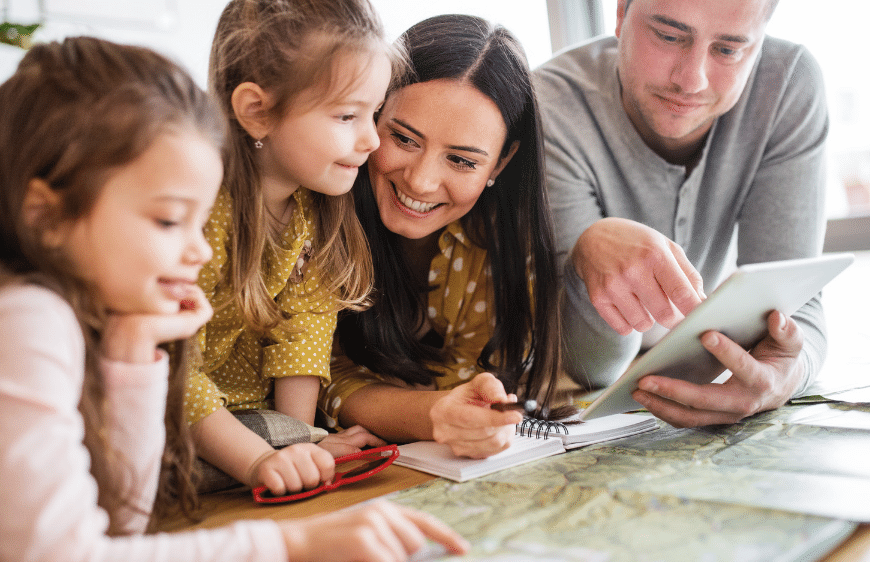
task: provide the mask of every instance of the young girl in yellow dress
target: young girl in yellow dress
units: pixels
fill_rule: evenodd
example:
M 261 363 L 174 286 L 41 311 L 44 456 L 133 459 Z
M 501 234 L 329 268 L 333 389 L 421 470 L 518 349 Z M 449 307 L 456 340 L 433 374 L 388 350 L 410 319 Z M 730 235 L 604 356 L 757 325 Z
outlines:
M 330 381 L 329 358 L 338 309 L 366 307 L 373 274 L 367 244 L 349 193 L 360 167 L 380 142 L 373 122 L 393 74 L 394 50 L 385 40 L 381 25 L 368 0 L 231 0 L 219 20 L 210 61 L 210 86 L 231 123 L 225 179 L 205 232 L 215 254 L 198 281 L 215 309 L 215 316 L 198 335 L 202 361 L 195 361 L 188 385 L 187 408 L 199 456 L 244 485 L 266 485 L 276 495 L 308 488 L 332 477 L 335 456 L 385 442 L 357 426 L 313 444 L 319 437 L 313 428 L 318 390 Z M 245 416 L 232 413 L 266 410 L 270 416 Z

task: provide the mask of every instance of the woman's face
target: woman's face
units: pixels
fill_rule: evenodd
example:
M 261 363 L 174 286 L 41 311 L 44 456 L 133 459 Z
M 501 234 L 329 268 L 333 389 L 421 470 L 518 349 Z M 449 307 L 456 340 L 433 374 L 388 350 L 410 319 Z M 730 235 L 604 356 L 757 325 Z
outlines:
M 497 104 L 474 87 L 463 82 L 441 79 L 407 86 L 391 94 L 384 105 L 378 121 L 380 147 L 370 156 L 369 169 L 372 186 L 382 221 L 390 231 L 409 239 L 420 239 L 440 231 L 443 227 L 465 215 L 473 207 L 489 180 L 494 179 L 507 163 L 518 145 L 516 144 L 505 158 L 499 158 L 508 133 Z

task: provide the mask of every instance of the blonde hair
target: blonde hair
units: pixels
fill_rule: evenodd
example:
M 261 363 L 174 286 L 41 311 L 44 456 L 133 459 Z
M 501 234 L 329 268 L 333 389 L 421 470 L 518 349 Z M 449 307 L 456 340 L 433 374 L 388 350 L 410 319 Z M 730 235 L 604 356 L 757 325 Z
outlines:
M 254 330 L 265 333 L 279 325 L 286 317 L 268 293 L 261 275 L 263 255 L 279 243 L 268 227 L 260 173 L 255 161 L 253 141 L 237 120 L 232 107 L 232 95 L 238 84 L 254 82 L 275 100 L 269 111 L 271 118 L 281 119 L 304 90 L 316 86 L 326 95 L 333 93 L 335 63 L 341 55 L 383 49 L 398 68 L 403 60 L 398 50 L 387 44 L 380 21 L 368 0 L 231 0 L 223 11 L 216 30 L 209 65 L 209 87 L 219 101 L 230 124 L 230 137 L 225 157 L 226 169 L 224 185 L 232 200 L 233 225 L 227 250 L 230 256 L 229 282 L 245 322 Z M 340 307 L 360 310 L 368 307 L 373 275 L 368 243 L 355 213 L 352 193 L 331 197 L 312 191 L 316 229 L 314 263 L 326 281 L 327 290 L 338 295 Z
M 97 361 L 100 336 L 105 320 L 104 308 L 96 299 L 94 290 L 79 277 L 62 252 L 43 246 L 44 230 L 63 221 L 77 221 L 90 213 L 110 173 L 140 157 L 160 135 L 187 127 L 197 131 L 219 148 L 223 146 L 226 125 L 216 105 L 180 67 L 150 50 L 83 37 L 33 47 L 24 57 L 14 75 L 0 87 L 0 219 L 0 267 L 3 284 L 19 280 L 41 283 L 62 295 L 76 312 L 86 340 L 85 378 L 79 409 L 85 422 L 85 442 L 91 457 L 91 471 L 98 483 L 100 504 L 110 515 L 110 535 L 120 532 L 117 511 L 128 504 L 132 486 L 129 465 L 104 439 L 107 416 L 104 383 Z M 192 478 L 195 454 L 182 409 L 186 369 L 175 360 L 170 373 L 166 415 L 166 441 L 161 478 L 155 510 L 161 514 L 172 503 L 189 515 L 197 503 Z M 59 196 L 59 205 L 33 223 L 24 220 L 22 206 L 32 179 L 44 180 Z

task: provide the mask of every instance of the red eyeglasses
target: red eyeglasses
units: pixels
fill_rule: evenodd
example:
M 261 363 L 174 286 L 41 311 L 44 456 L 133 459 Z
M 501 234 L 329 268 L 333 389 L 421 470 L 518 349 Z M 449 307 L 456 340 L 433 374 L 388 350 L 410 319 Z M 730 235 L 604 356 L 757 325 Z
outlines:
M 386 446 L 365 450 L 352 454 L 343 456 L 335 459 L 336 467 L 335 475 L 331 483 L 325 483 L 315 488 L 301 492 L 278 496 L 273 495 L 265 485 L 252 489 L 254 501 L 258 503 L 281 503 L 299 500 L 313 496 L 323 492 L 332 490 L 342 485 L 359 481 L 369 477 L 381 471 L 392 463 L 400 455 L 396 444 Z

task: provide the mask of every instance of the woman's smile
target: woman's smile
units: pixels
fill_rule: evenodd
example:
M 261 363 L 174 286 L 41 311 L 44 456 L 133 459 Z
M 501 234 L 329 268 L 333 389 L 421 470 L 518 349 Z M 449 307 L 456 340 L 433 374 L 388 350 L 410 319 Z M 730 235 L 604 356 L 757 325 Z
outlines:
M 440 79 L 404 87 L 391 94 L 385 102 L 378 120 L 379 147 L 369 158 L 369 174 L 382 221 L 390 231 L 410 239 L 421 239 L 427 237 L 467 214 L 473 207 L 490 180 L 498 174 L 510 158 L 501 157 L 508 130 L 497 105 L 473 86 L 460 81 Z
M 427 215 L 442 205 L 442 203 L 428 203 L 416 200 L 406 195 L 398 190 L 395 185 L 391 183 L 396 198 L 396 202 L 402 210 L 412 211 L 419 215 Z

